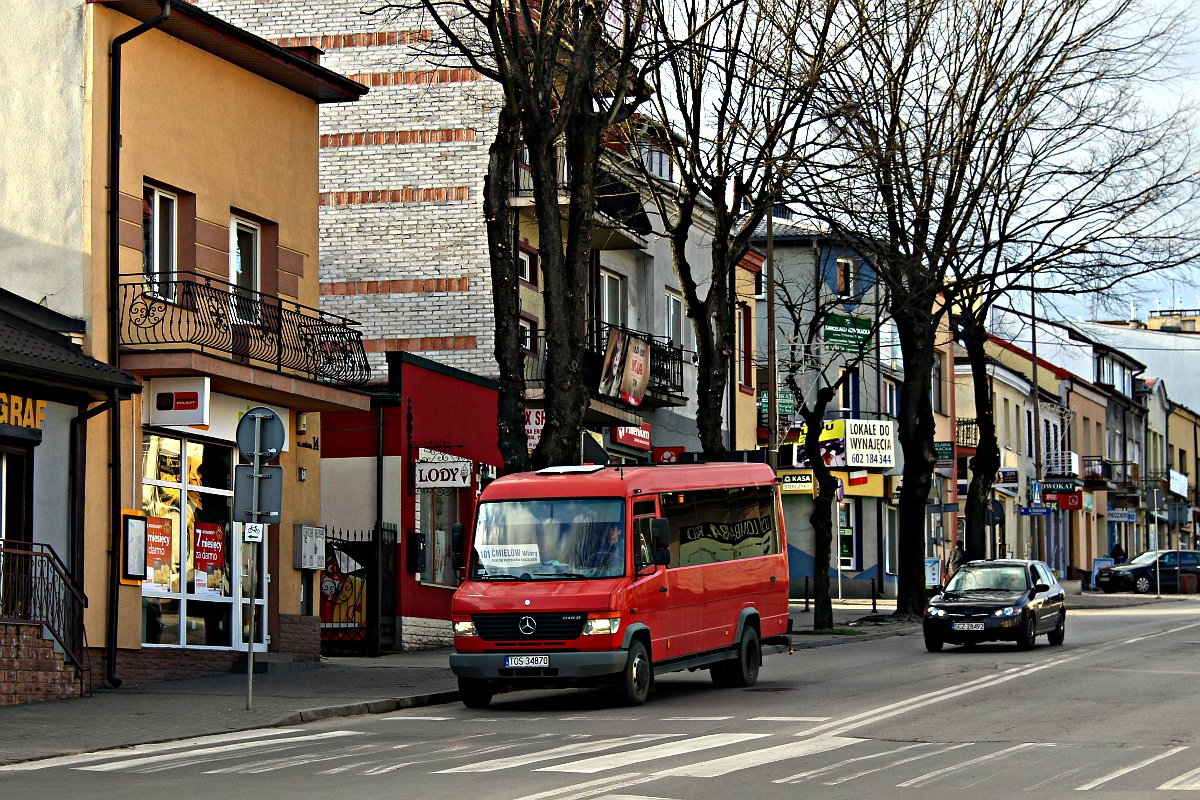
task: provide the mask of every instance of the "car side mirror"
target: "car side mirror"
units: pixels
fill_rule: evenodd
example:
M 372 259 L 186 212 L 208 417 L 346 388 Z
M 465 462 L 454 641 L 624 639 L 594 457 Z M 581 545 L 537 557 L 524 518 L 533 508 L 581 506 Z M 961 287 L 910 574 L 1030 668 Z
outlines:
M 1042 583 L 1038 583 L 1033 586 L 1032 591 L 1033 594 L 1037 594 L 1042 593 L 1049 591 L 1050 587 L 1046 584 Z

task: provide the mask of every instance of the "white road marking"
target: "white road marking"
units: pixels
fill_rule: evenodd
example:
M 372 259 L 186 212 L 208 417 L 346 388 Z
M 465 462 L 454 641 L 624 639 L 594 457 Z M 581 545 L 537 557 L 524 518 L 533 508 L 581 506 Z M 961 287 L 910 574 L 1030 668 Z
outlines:
M 314 754 L 292 755 L 256 761 L 207 770 L 203 774 L 258 774 L 345 758 L 356 757 L 377 744 L 349 748 L 332 754 Z M 163 769 L 188 765 L 184 763 L 158 768 Z M 143 770 L 148 772 L 153 770 Z
M 936 770 L 898 784 L 898 788 L 916 787 L 929 783 L 946 774 L 958 771 L 964 767 L 970 766 L 999 758 L 1014 752 L 1034 747 L 1047 745 L 1039 743 L 1023 743 L 963 762 L 958 762 L 949 766 Z
M 74 755 L 56 757 L 1 766 L 0 771 L 31 771 L 63 766 L 71 766 L 109 759 L 157 753 L 184 748 L 265 737 L 269 737 L 301 732 L 301 729 L 287 728 L 254 730 L 212 735 L 152 744 L 146 744 Z
M 929 746 L 923 742 L 904 746 L 893 750 L 859 756 L 847 759 L 837 763 L 795 774 L 787 777 L 771 781 L 777 784 L 791 783 L 826 774 L 837 770 L 849 764 L 886 757 L 901 752 L 919 747 Z
M 656 776 L 633 772 L 601 779 L 593 780 L 535 794 L 523 796 L 522 800 L 579 800 L 596 796 L 615 789 L 620 789 L 646 782 L 656 780 Z
M 670 800 L 669 798 L 655 797 L 638 795 L 618 794 L 608 794 L 595 798 L 595 800 Z
M 1142 641 L 1149 637 L 1138 637 L 1126 640 L 1125 640 L 1124 644 L 1130 644 Z
M 622 746 L 629 746 L 645 742 L 685 736 L 685 734 L 644 734 L 638 735 L 583 742 L 528 754 L 474 763 L 439 771 L 433 774 L 487 772 L 523 766 L 560 757 L 567 757 L 602 751 Z
M 826 781 L 826 786 L 836 786 L 847 781 L 851 781 L 855 778 L 890 769 L 894 766 L 911 763 L 932 756 L 939 756 L 943 753 L 947 753 L 960 747 L 970 747 L 971 741 L 960 745 L 952 745 L 927 753 L 921 753 L 916 756 L 909 756 L 905 758 L 899 758 L 888 764 L 871 769 L 859 771 L 855 774 L 837 778 L 833 781 Z M 901 752 L 896 749 L 896 753 Z
M 769 748 L 754 750 L 708 761 L 666 769 L 655 773 L 658 777 L 673 776 L 701 778 L 722 776 L 731 772 L 760 766 L 788 759 L 802 757 L 827 751 L 864 741 L 860 739 L 837 737 L 817 737 L 805 741 L 789 743 Z
M 366 735 L 362 731 L 334 731 L 319 734 L 314 734 L 284 739 L 273 739 L 260 742 L 244 742 L 172 753 L 142 757 L 89 766 L 75 767 L 75 769 L 93 771 L 111 771 L 135 768 L 150 764 L 182 759 L 193 761 L 196 757 L 257 747 L 287 745 L 299 745 L 322 740 L 351 736 Z
M 731 716 L 678 716 L 674 717 L 670 717 L 662 718 L 661 721 L 722 721 L 732 719 L 734 718 Z
M 1084 791 L 1092 789 L 1128 773 L 1135 771 L 1176 753 L 1183 751 L 1188 748 L 1180 746 L 1172 748 L 1129 766 L 1114 771 L 1076 788 L 1077 790 Z
M 1200 768 L 1189 771 L 1171 780 L 1158 787 L 1159 790 L 1193 790 L 1200 789 Z
M 629 751 L 591 758 L 550 767 L 540 768 L 536 771 L 545 771 L 583 773 L 591 773 L 620 768 L 651 760 L 677 756 L 765 737 L 771 734 L 730 733 L 706 735 Z
M 398 714 L 390 714 L 383 717 L 383 719 L 393 721 L 450 721 L 456 719 L 452 717 L 432 716 L 417 716 Z M 482 720 L 476 720 L 472 719 L 471 721 L 484 721 Z
M 831 718 L 826 716 L 821 717 L 809 716 L 760 716 L 751 718 L 747 721 L 762 721 L 785 722 L 824 722 Z

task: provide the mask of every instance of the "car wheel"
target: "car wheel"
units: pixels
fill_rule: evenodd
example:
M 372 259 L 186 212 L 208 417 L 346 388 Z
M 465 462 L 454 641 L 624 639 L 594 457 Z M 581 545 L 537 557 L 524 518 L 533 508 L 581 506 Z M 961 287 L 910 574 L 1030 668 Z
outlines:
M 1139 594 L 1147 594 L 1151 591 L 1152 583 L 1149 577 L 1145 575 L 1139 575 L 1134 582 L 1134 589 Z
M 1018 649 L 1026 651 L 1034 649 L 1037 633 L 1036 628 L 1036 621 L 1031 613 L 1025 623 L 1021 628 L 1017 642 Z
M 1048 634 L 1048 644 L 1055 646 L 1062 645 L 1065 638 L 1065 613 L 1059 615 L 1057 626 Z
M 494 689 L 487 681 L 459 676 L 458 683 L 460 700 L 466 707 L 479 709 L 488 707 L 494 695 Z
M 750 687 L 756 683 L 761 663 L 761 644 L 757 633 L 752 627 L 746 626 L 739 642 L 736 660 L 720 662 L 710 670 L 710 677 L 715 685 L 721 687 Z
M 925 646 L 928 652 L 939 652 L 943 649 L 944 643 L 942 639 L 927 633 L 924 638 Z
M 650 692 L 653 680 L 652 667 L 645 645 L 640 640 L 633 640 L 628 651 L 626 664 L 614 688 L 616 700 L 620 705 L 639 706 L 645 703 Z

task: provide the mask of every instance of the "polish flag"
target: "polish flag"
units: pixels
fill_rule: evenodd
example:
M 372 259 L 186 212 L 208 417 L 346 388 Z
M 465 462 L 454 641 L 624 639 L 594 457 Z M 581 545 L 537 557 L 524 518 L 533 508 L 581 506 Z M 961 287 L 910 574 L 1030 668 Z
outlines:
M 864 470 L 862 471 L 851 471 L 848 475 L 848 484 L 851 486 L 864 485 L 868 483 L 868 479 L 869 473 Z

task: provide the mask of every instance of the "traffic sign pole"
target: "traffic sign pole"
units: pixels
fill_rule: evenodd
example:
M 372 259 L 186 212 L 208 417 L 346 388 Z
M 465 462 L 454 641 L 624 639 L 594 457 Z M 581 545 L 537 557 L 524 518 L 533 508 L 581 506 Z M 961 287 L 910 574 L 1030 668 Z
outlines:
M 250 543 L 250 590 L 247 671 L 247 711 L 252 710 L 255 636 L 255 619 L 257 592 L 258 592 L 256 568 L 258 543 Z M 252 411 L 254 430 L 253 471 L 251 513 L 257 523 L 259 516 L 259 493 L 261 459 L 262 415 L 256 411 Z

